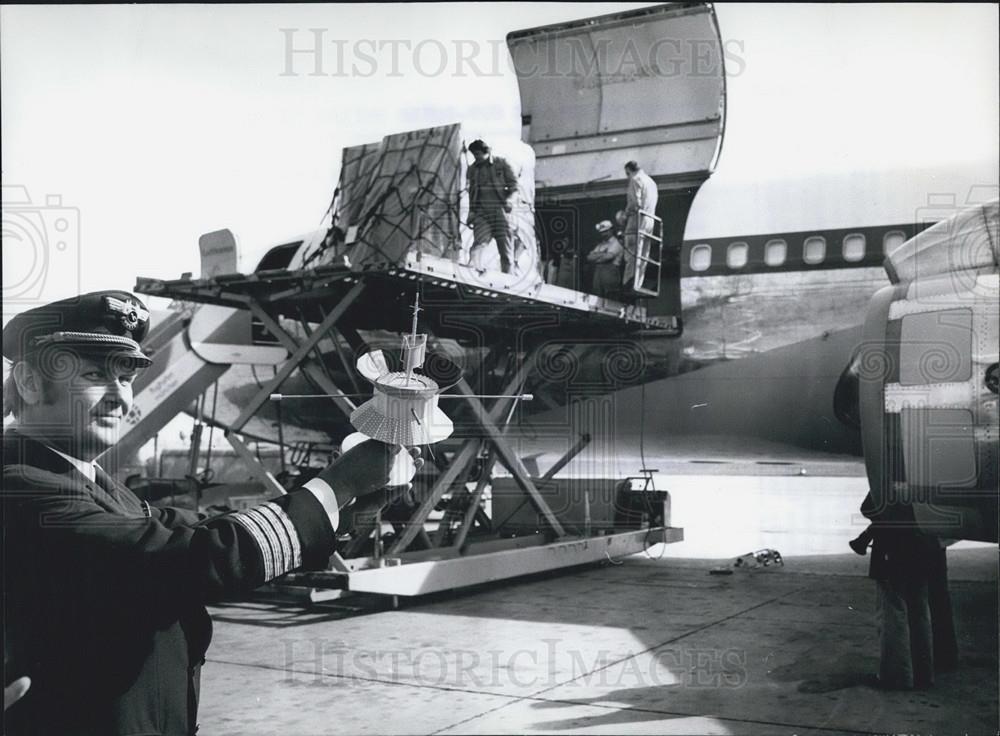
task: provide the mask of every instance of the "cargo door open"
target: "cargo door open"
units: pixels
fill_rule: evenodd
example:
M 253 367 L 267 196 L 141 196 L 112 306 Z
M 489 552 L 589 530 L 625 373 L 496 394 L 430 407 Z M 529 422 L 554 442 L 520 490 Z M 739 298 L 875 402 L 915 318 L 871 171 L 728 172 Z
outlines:
M 662 249 L 659 287 L 644 289 L 650 314 L 680 316 L 679 255 L 688 212 L 697 190 L 713 171 L 722 147 L 725 118 L 725 72 L 721 39 L 713 6 L 702 3 L 677 3 L 513 32 L 506 38 L 520 87 L 523 138 L 536 152 L 536 205 L 543 258 L 572 250 L 582 257 L 592 239 L 594 225 L 625 207 L 624 163 L 633 159 L 655 180 L 660 194 L 655 214 L 662 220 Z

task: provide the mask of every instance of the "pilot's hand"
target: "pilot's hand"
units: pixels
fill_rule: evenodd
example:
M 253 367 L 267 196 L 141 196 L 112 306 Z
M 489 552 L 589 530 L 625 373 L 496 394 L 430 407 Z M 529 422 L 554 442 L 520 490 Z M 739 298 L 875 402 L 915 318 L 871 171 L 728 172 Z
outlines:
M 5 687 L 4 694 L 4 710 L 6 710 L 20 699 L 29 689 L 31 682 L 30 678 L 25 676 L 17 679 Z
M 398 446 L 390 445 L 374 440 L 366 440 L 343 454 L 317 476 L 327 483 L 334 491 L 340 508 L 346 506 L 352 499 L 370 494 L 386 487 L 390 482 L 390 473 L 394 459 L 401 450 Z M 419 467 L 418 462 L 422 464 L 419 449 L 415 448 L 409 451 L 414 458 L 414 466 Z
M 390 471 L 394 457 L 399 451 L 398 447 L 373 440 L 368 440 L 344 452 L 317 476 L 329 485 L 337 496 L 338 505 L 341 509 L 354 498 L 382 488 L 388 484 Z
M 408 494 L 412 488 L 412 484 L 390 486 L 358 498 L 356 502 L 343 511 L 351 516 L 346 526 L 350 528 L 355 528 L 364 523 L 373 521 L 375 516 L 378 511 L 396 502 Z

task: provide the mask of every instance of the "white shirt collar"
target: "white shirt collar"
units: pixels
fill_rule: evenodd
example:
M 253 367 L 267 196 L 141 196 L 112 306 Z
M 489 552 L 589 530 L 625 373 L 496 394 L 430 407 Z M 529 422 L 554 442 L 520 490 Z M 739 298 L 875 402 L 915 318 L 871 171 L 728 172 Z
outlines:
M 96 462 L 88 462 L 67 454 L 57 449 L 51 444 L 38 437 L 34 437 L 29 433 L 25 431 L 24 436 L 33 439 L 62 457 L 92 482 L 96 482 Z M 4 427 L 5 431 L 9 428 L 11 431 L 18 432 L 18 426 L 15 421 L 8 426 Z
M 92 482 L 96 482 L 96 464 L 92 462 L 87 462 L 69 455 L 50 446 L 48 447 L 65 459 Z

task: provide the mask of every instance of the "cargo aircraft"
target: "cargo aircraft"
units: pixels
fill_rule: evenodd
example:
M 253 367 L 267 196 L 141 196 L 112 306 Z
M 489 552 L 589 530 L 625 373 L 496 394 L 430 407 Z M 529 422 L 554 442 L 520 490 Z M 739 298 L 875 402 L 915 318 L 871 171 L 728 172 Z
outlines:
M 787 176 L 760 171 L 749 186 L 716 166 L 723 157 L 727 98 L 724 54 L 715 12 L 711 4 L 679 3 L 514 32 L 506 38 L 520 86 L 523 140 L 534 150 L 534 214 L 541 258 L 592 247 L 595 223 L 612 218 L 624 205 L 624 161 L 637 160 L 658 185 L 662 250 L 651 293 L 640 300 L 648 314 L 674 320 L 674 329 L 648 329 L 633 333 L 597 332 L 585 340 L 548 340 L 524 388 L 535 400 L 520 403 L 512 416 L 511 441 L 532 471 L 541 475 L 584 433 L 590 442 L 563 472 L 625 476 L 646 468 L 719 473 L 778 472 L 788 468 L 812 474 L 864 475 L 857 394 L 845 388 L 845 372 L 865 341 L 863 327 L 872 297 L 891 283 L 885 259 L 935 223 L 997 197 L 997 161 L 990 159 L 920 167 Z M 169 417 L 184 409 L 225 429 L 289 354 L 267 337 L 247 312 L 219 306 L 177 303 L 150 337 L 150 348 L 166 357 L 143 376 L 127 447 L 138 448 Z M 242 430 L 245 437 L 299 448 L 326 447 L 351 431 L 345 417 L 321 400 L 266 404 Z M 330 241 L 332 225 L 274 246 L 253 271 L 263 276 L 300 265 Z M 203 236 L 201 278 L 235 272 L 238 246 L 227 230 Z M 350 371 L 352 340 L 326 341 L 311 362 L 342 385 L 359 387 Z M 322 392 L 308 371 L 298 370 L 281 387 L 288 394 Z M 696 48 L 698 67 L 679 74 L 663 49 Z M 446 349 L 474 364 L 477 345 L 447 340 Z M 929 341 L 954 341 L 954 329 L 930 327 Z M 996 373 L 996 316 L 984 323 L 992 332 L 992 370 Z M 577 273 L 576 292 L 588 292 L 587 272 Z M 981 526 L 963 532 L 971 538 L 988 539 Z M 988 372 L 990 355 L 978 356 L 975 365 Z M 546 63 L 561 73 L 535 74 Z M 405 310 L 406 300 L 384 308 Z M 353 223 L 340 222 L 341 234 Z

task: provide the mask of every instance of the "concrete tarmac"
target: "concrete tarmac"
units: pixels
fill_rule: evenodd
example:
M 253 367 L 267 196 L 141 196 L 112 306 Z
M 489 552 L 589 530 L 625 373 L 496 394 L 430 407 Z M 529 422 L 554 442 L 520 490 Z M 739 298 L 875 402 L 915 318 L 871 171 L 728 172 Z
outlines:
M 402 600 L 400 609 L 387 608 L 387 599 L 352 596 L 318 605 L 259 600 L 213 608 L 217 631 L 202 677 L 201 732 L 213 734 L 443 734 L 447 733 L 770 734 L 988 734 L 998 732 L 997 547 L 967 545 L 949 552 L 951 587 L 962 659 L 958 671 L 940 674 L 932 690 L 884 693 L 864 683 L 878 665 L 873 583 L 865 576 L 867 560 L 853 554 L 785 555 L 785 566 L 714 575 L 708 571 L 726 560 L 657 556 L 662 547 L 622 560 L 416 600 Z
M 867 489 L 862 463 L 854 458 L 833 472 L 814 463 L 760 467 L 748 461 L 726 469 L 682 464 L 656 476 L 656 487 L 671 492 L 674 525 L 685 527 L 684 542 L 657 546 L 629 558 L 420 599 L 402 599 L 396 611 L 388 598 L 349 596 L 320 605 L 260 600 L 214 608 L 216 634 L 202 678 L 202 731 L 213 734 L 443 734 L 447 733 L 838 734 L 844 733 L 989 734 L 998 732 L 997 546 L 963 542 L 949 549 L 951 588 L 963 662 L 957 672 L 941 674 L 933 689 L 920 692 L 882 692 L 864 683 L 878 665 L 874 582 L 867 578 L 868 558 L 849 553 L 847 543 L 868 523 L 857 511 Z M 711 569 L 731 564 L 737 555 L 766 546 L 780 550 L 786 565 L 713 576 Z

